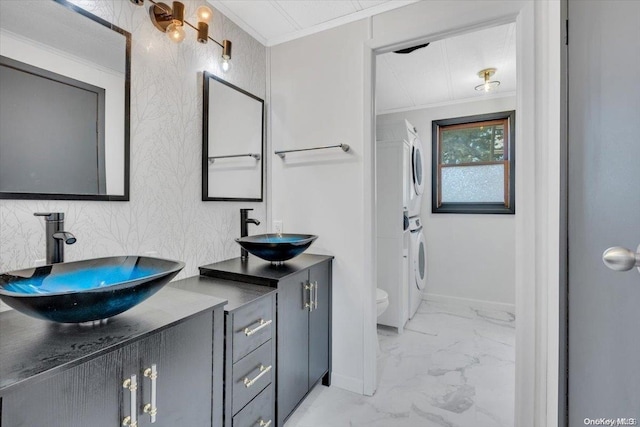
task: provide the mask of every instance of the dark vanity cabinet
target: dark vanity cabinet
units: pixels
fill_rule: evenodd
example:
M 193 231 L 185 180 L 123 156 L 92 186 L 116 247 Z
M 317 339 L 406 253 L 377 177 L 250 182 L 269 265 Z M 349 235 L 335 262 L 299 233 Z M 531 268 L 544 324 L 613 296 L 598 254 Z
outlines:
M 224 405 L 224 427 L 275 427 L 275 394 L 276 364 L 276 289 L 200 276 L 173 282 L 170 286 L 185 290 L 219 297 L 227 300 L 225 307 Z
M 119 425 L 122 420 L 119 415 L 127 410 L 122 402 L 122 371 L 123 349 L 119 349 L 41 381 L 29 384 L 20 390 L 2 396 L 2 426 L 16 427 L 23 426 L 62 426 L 89 425 L 100 427 Z
M 15 312 L 0 313 L 3 346 L 1 355 L 3 377 L 0 381 L 1 425 L 5 427 L 27 427 L 38 426 L 59 427 L 168 426 L 185 425 L 222 426 L 222 320 L 221 299 L 207 297 L 203 300 L 194 294 L 167 289 L 131 311 L 138 311 L 138 317 L 126 313 L 97 326 L 61 325 L 34 320 Z M 177 308 L 178 313 L 169 314 L 172 304 L 188 303 L 191 309 Z M 157 310 L 158 303 L 162 303 L 161 294 L 167 298 L 162 310 Z M 221 306 L 215 310 L 202 308 L 208 304 Z M 20 332 L 24 334 L 22 343 L 14 342 Z M 186 318 L 180 319 L 180 313 L 192 313 Z
M 304 254 L 278 267 L 252 257 L 246 262 L 235 259 L 200 267 L 201 275 L 251 283 L 277 288 L 277 321 L 276 356 L 277 360 L 276 385 L 276 425 L 280 427 L 302 401 L 311 389 L 320 381 L 326 385 L 330 385 L 331 359 L 331 299 L 332 257 L 328 256 Z
M 323 376 L 327 374 L 326 385 L 328 385 L 329 359 L 329 322 L 330 294 L 328 270 L 325 265 L 319 265 L 299 272 L 278 282 L 278 318 L 281 325 L 278 336 L 278 365 L 279 369 L 278 384 L 278 424 L 283 425 L 284 421 L 308 392 Z
M 137 405 L 143 409 L 138 426 L 149 425 L 152 420 L 151 411 L 156 408 L 155 425 L 169 426 L 184 425 L 194 425 L 203 426 L 212 425 L 212 383 L 214 379 L 213 367 L 212 318 L 211 314 L 207 313 L 144 339 L 137 345 L 137 356 L 130 368 L 130 372 L 138 376 L 138 386 L 141 390 L 139 397 L 142 401 Z M 154 398 L 153 381 L 156 381 Z
M 225 427 L 247 427 L 274 424 L 275 409 L 272 390 L 276 372 L 275 359 L 275 295 L 255 302 L 235 312 L 226 312 L 226 327 L 225 388 Z

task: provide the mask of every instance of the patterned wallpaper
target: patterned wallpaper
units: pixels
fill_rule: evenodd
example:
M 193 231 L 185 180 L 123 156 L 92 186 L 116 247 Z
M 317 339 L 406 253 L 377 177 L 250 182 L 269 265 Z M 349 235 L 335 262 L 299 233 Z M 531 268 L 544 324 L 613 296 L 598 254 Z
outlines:
M 253 217 L 263 222 L 260 227 L 252 226 L 251 233 L 266 231 L 266 203 L 201 202 L 202 71 L 207 70 L 264 99 L 266 87 L 266 48 L 216 10 L 211 26 L 211 36 L 220 41 L 225 37 L 233 42 L 232 70 L 223 75 L 219 65 L 220 48 L 213 43 L 202 45 L 196 42 L 195 31 L 186 28 L 187 36 L 182 44 L 176 45 L 154 28 L 148 17 L 148 2 L 141 8 L 125 0 L 74 0 L 82 7 L 132 33 L 131 152 L 130 202 L 60 201 L 34 201 L 0 200 L 0 272 L 33 266 L 35 260 L 45 258 L 44 220 L 32 216 L 35 211 L 65 212 L 65 228 L 78 238 L 75 244 L 65 246 L 66 261 L 123 254 L 147 254 L 184 261 L 187 265 L 178 278 L 196 275 L 198 266 L 239 255 L 239 247 L 233 240 L 239 236 L 239 208 L 254 207 Z M 196 8 L 205 2 L 184 0 L 186 7 L 185 17 L 193 23 Z

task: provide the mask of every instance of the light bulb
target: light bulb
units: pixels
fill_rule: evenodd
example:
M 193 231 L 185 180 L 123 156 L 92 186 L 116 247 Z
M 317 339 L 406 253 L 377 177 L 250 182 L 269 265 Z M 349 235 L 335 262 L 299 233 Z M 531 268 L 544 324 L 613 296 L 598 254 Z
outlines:
M 221 65 L 222 71 L 226 73 L 227 72 L 231 69 L 231 63 L 229 59 L 223 57 L 222 59 L 222 63 Z
M 180 43 L 184 40 L 185 36 L 185 32 L 183 26 L 180 26 L 174 23 L 172 23 L 167 27 L 166 32 L 167 36 L 172 42 L 176 43 Z
M 486 93 L 491 91 L 500 85 L 500 81 L 494 80 L 496 81 L 490 81 L 490 78 L 495 74 L 496 70 L 495 68 L 490 68 L 479 71 L 477 75 L 484 80 L 484 83 L 474 87 L 476 91 L 482 91 Z
M 208 7 L 204 5 L 197 8 L 196 13 L 199 22 L 202 22 L 209 23 L 213 15 L 213 14 L 212 10 Z

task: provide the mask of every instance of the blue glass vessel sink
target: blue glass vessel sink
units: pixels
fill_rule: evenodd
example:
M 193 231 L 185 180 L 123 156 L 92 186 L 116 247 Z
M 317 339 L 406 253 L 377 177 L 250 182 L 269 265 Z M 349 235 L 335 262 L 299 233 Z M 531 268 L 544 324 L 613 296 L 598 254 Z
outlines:
M 102 258 L 55 264 L 9 272 L 0 274 L 0 300 L 24 314 L 41 319 L 63 323 L 79 323 L 110 318 L 125 311 L 145 300 L 159 290 L 174 277 L 185 266 L 183 262 L 140 256 L 123 256 Z
M 236 239 L 237 243 L 250 253 L 262 259 L 275 263 L 279 263 L 294 258 L 302 253 L 316 240 L 318 236 L 305 234 L 264 234 L 248 236 Z

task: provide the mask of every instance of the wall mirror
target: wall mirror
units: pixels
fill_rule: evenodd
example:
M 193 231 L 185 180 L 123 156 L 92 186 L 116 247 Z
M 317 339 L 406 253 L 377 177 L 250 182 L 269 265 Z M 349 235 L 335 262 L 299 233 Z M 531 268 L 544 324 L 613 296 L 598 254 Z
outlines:
M 129 131 L 131 34 L 65 0 L 0 1 L 0 199 L 129 200 Z
M 264 101 L 208 72 L 204 72 L 203 124 L 202 201 L 263 201 L 263 177 Z

